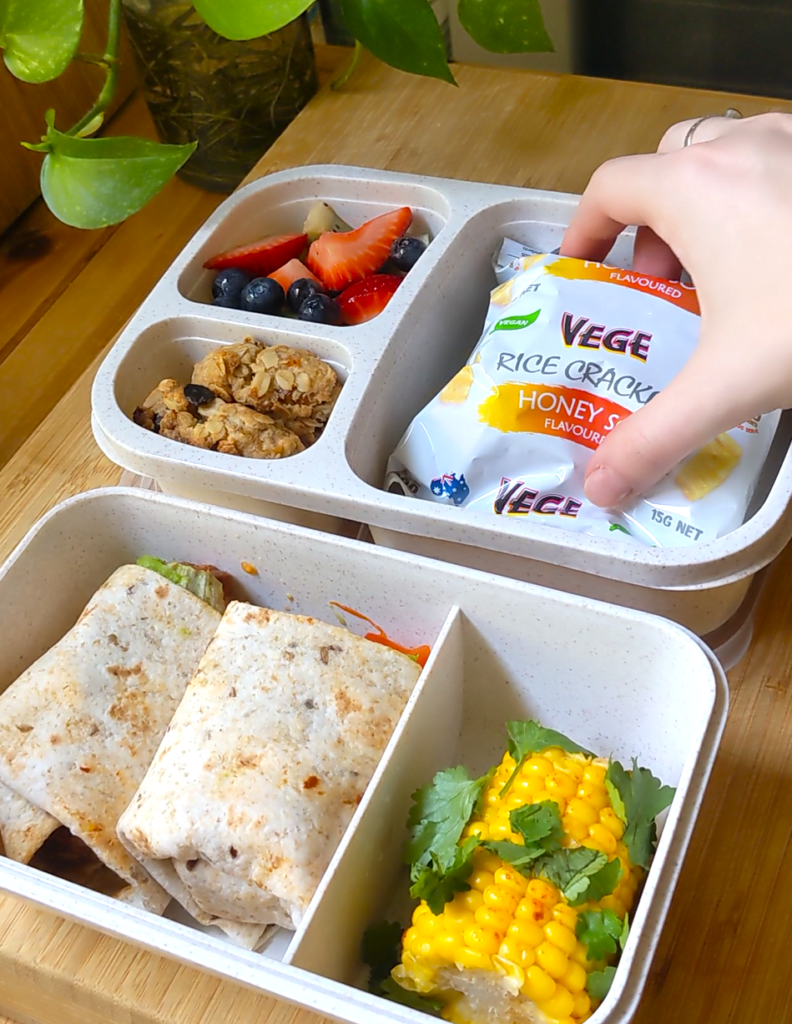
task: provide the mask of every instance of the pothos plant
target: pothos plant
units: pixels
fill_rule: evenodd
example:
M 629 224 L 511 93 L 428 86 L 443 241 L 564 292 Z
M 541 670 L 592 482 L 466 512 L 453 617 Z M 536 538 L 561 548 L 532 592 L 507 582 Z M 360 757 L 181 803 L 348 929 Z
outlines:
M 26 148 L 44 154 L 41 170 L 41 192 L 51 211 L 63 222 L 79 228 L 97 228 L 119 223 L 146 204 L 191 156 L 196 144 L 170 145 L 134 137 L 96 137 L 117 86 L 122 0 L 108 0 L 108 28 L 105 52 L 100 55 L 79 52 L 83 21 L 83 0 L 0 0 L 0 44 L 7 69 L 22 82 L 37 84 L 57 79 L 74 60 L 96 64 L 104 70 L 105 79 L 94 105 L 71 127 L 56 126 L 56 111 L 50 110 L 45 114 L 46 132 L 37 143 L 22 142 Z M 342 14 L 356 42 L 350 65 L 336 85 L 348 79 L 364 46 L 388 65 L 407 72 L 456 83 L 447 59 L 442 32 L 428 0 L 339 0 Z M 475 41 L 494 53 L 553 51 L 542 17 L 539 0 L 455 0 L 460 22 Z M 315 0 L 192 0 L 197 11 L 213 31 L 230 40 L 249 40 L 277 31 L 305 12 Z

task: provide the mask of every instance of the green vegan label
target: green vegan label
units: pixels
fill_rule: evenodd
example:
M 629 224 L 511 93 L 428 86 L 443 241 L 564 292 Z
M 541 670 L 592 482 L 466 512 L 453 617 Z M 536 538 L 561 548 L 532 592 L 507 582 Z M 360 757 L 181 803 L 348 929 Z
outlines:
M 506 317 L 496 322 L 492 330 L 494 331 L 505 330 L 516 330 L 528 327 L 536 321 L 542 311 L 539 309 L 533 313 L 523 316 L 512 316 Z

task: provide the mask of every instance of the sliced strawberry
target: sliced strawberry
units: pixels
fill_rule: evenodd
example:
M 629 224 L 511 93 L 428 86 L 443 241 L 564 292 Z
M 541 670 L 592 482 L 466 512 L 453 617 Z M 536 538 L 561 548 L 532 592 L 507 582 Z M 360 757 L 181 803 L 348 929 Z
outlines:
M 271 236 L 222 253 L 211 258 L 204 263 L 206 269 L 222 269 L 230 267 L 240 268 L 253 276 L 266 276 L 281 267 L 291 259 L 300 255 L 307 244 L 307 234 Z
M 341 233 L 326 232 L 311 244 L 306 261 L 309 268 L 330 291 L 339 291 L 377 271 L 388 259 L 393 242 L 406 231 L 412 220 L 412 213 L 409 207 L 404 207 L 374 218 L 353 231 Z
M 370 276 L 349 286 L 337 299 L 345 323 L 352 325 L 366 322 L 381 313 L 402 281 L 400 276 L 388 274 L 379 274 Z
M 293 259 L 268 275 L 279 283 L 283 289 L 285 294 L 288 290 L 289 286 L 296 280 L 303 279 L 307 279 L 315 281 L 319 283 L 317 278 L 311 272 L 299 259 Z

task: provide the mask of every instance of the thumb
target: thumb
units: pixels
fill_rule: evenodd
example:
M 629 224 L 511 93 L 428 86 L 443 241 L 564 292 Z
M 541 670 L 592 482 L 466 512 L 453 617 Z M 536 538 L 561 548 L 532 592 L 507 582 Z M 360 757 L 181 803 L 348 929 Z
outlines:
M 750 395 L 746 395 L 744 375 L 736 378 L 723 367 L 713 370 L 712 363 L 698 350 L 672 382 L 643 408 L 621 421 L 595 451 L 587 469 L 584 488 L 587 497 L 593 504 L 606 507 L 622 505 L 645 492 L 690 453 L 702 447 L 722 432 L 732 428 L 763 410 L 750 407 Z

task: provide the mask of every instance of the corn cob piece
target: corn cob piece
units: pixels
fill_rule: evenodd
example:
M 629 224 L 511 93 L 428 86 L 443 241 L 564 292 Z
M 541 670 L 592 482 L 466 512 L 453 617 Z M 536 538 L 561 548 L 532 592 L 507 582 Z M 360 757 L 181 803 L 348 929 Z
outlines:
M 510 813 L 519 807 L 553 801 L 559 808 L 563 830 L 562 848 L 588 847 L 620 861 L 621 875 L 611 894 L 572 907 L 556 885 L 530 870 L 527 877 L 493 852 L 480 847 L 475 852 L 467 891 L 457 892 L 438 915 L 422 900 L 403 936 L 401 961 L 391 975 L 404 989 L 442 999 L 444 1018 L 456 1024 L 581 1024 L 597 1006 L 586 990 L 589 975 L 614 961 L 614 955 L 592 962 L 577 934 L 580 915 L 589 911 L 610 910 L 620 919 L 632 909 L 645 871 L 631 862 L 622 838 L 625 826 L 613 807 L 605 783 L 607 761 L 548 747 L 526 759 L 515 775 L 516 762 L 507 752 L 461 836 L 522 844 L 524 838 L 512 829 Z

